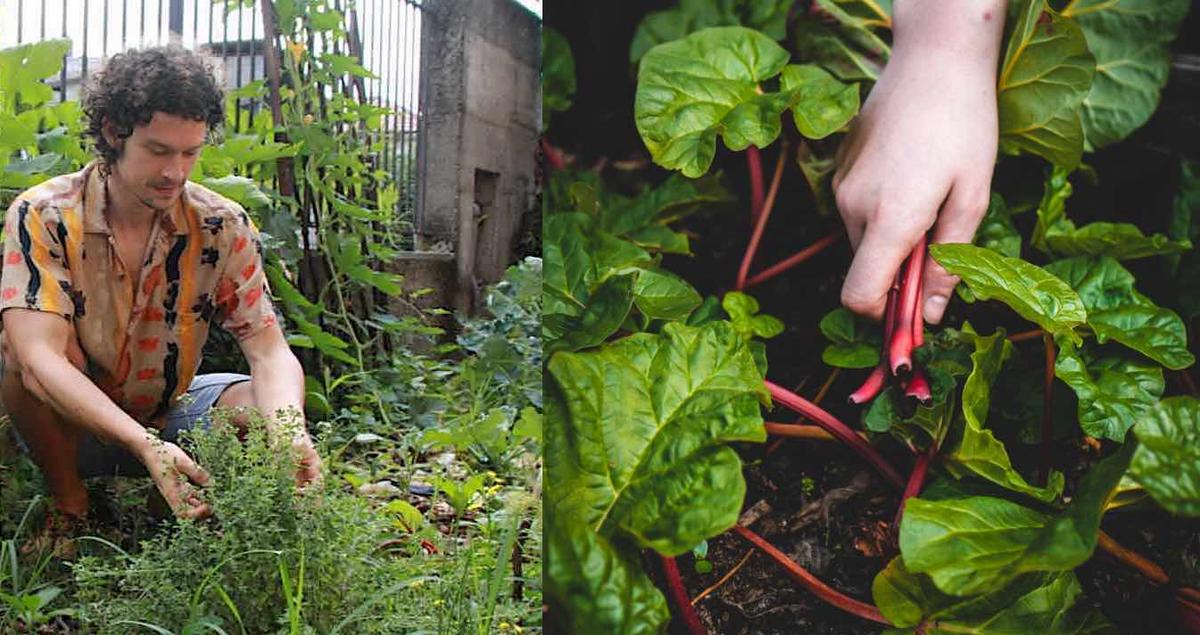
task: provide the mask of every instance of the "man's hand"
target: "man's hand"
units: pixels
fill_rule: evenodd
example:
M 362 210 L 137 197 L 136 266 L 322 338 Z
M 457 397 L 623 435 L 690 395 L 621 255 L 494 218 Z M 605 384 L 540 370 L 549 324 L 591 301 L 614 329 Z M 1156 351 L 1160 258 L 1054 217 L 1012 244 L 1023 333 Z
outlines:
M 988 205 L 991 176 L 996 156 L 998 131 L 995 74 L 1005 3 L 994 0 L 973 0 L 948 4 L 910 1 L 896 2 L 895 43 L 893 54 L 839 150 L 838 167 L 833 182 L 837 203 L 855 254 L 842 290 L 842 304 L 858 313 L 880 319 L 896 273 L 923 233 L 933 227 L 932 243 L 970 243 Z M 939 323 L 957 280 L 930 258 L 926 261 L 923 304 L 925 321 Z
M 154 440 L 144 452 L 141 458 L 158 489 L 174 513 L 181 518 L 203 519 L 211 515 L 211 507 L 204 501 L 198 488 L 209 483 L 209 475 L 178 446 L 170 442 Z
M 323 463 L 310 438 L 305 434 L 297 437 L 292 443 L 293 458 L 297 466 L 295 476 L 297 487 L 302 489 L 307 488 L 314 490 L 319 490 L 323 481 L 322 471 Z

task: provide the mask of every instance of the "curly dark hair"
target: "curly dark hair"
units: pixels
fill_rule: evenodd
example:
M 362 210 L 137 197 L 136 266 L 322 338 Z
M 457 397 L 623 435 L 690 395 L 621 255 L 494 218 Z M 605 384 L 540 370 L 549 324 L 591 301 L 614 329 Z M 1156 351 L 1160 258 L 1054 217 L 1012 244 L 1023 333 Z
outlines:
M 107 142 L 103 134 L 104 122 L 110 122 L 119 138 L 126 139 L 132 134 L 135 126 L 148 124 L 156 111 L 207 123 L 210 135 L 218 131 L 224 120 L 223 93 L 210 68 L 200 55 L 176 46 L 168 46 L 129 51 L 113 56 L 102 70 L 90 78 L 82 105 L 88 119 L 86 135 L 91 137 L 96 151 L 106 168 L 114 164 L 121 152 Z

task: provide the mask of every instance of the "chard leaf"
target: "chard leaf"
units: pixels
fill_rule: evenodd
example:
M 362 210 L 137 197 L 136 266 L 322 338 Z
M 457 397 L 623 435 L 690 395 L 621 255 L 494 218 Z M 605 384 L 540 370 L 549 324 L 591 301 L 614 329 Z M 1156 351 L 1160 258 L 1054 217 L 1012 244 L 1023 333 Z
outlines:
M 754 297 L 742 292 L 735 291 L 726 293 L 721 302 L 721 306 L 729 316 L 735 330 L 744 338 L 748 340 L 753 337 L 768 339 L 772 338 L 783 332 L 784 324 L 775 317 L 764 314 L 758 314 L 759 304 Z
M 1171 369 L 1181 369 L 1192 365 L 1195 360 L 1187 345 L 1186 328 L 1182 320 L 1175 312 L 1158 306 L 1134 290 L 1134 276 L 1114 259 L 1109 257 L 1092 258 L 1077 257 L 1049 263 L 1046 269 L 1072 286 L 1079 294 L 1087 310 L 1088 322 L 1101 344 L 1111 339 L 1129 347 Z
M 620 550 L 608 540 L 585 525 L 577 525 L 556 517 L 552 522 L 548 516 L 545 563 L 547 583 L 547 600 L 564 631 L 584 635 L 604 635 L 615 633 L 650 635 L 660 633 L 670 619 L 670 613 L 665 599 L 644 572 L 636 551 Z
M 1129 464 L 1136 443 L 1127 443 L 1110 456 L 1093 467 L 1081 480 L 1072 502 L 1060 514 L 1048 515 L 1002 498 L 975 496 L 929 501 L 917 498 L 908 500 L 900 529 L 900 546 L 904 564 L 911 572 L 927 574 L 940 592 L 952 595 L 963 596 L 998 591 L 1024 573 L 1069 571 L 1088 559 L 1095 547 L 1102 511 Z
M 775 140 L 781 129 L 780 114 L 794 103 L 794 93 L 762 93 L 759 84 L 779 74 L 788 63 L 789 53 L 764 34 L 743 27 L 714 27 L 693 33 L 682 39 L 658 45 L 646 53 L 640 64 L 634 109 L 638 131 L 656 163 L 666 168 L 680 170 L 685 176 L 696 178 L 707 172 L 715 153 L 716 137 L 721 134 L 730 149 L 741 150 L 751 145 L 765 147 Z
M 657 45 L 682 38 L 691 33 L 708 27 L 725 26 L 746 26 L 762 32 L 772 39 L 781 40 L 786 36 L 786 25 L 787 15 L 792 3 L 790 0 L 769 0 L 765 2 L 738 0 L 680 0 L 676 8 L 648 13 L 637 26 L 630 47 L 630 61 L 636 64 L 646 52 Z
M 1006 304 L 1024 318 L 1036 323 L 1048 332 L 1067 337 L 1079 342 L 1079 337 L 1072 329 L 1086 321 L 1086 311 L 1078 295 L 1064 282 L 1041 268 L 1020 259 L 1001 255 L 989 249 L 966 244 L 935 244 L 930 246 L 930 253 L 934 259 L 952 274 L 959 276 L 969 287 L 974 296 L 984 300 L 996 299 Z
M 987 337 L 977 335 L 970 324 L 965 323 L 962 334 L 972 341 L 975 349 L 971 356 L 973 367 L 964 384 L 962 396 L 963 426 L 954 428 L 941 454 L 944 466 L 956 478 L 960 479 L 971 473 L 1000 486 L 1032 497 L 1043 502 L 1053 502 L 1061 493 L 1064 483 L 1062 473 L 1053 472 L 1048 485 L 1044 489 L 1030 485 L 1013 467 L 1005 447 L 986 426 L 992 386 L 1005 362 L 1012 353 L 1012 346 L 1002 329 Z
M 598 345 L 618 330 L 628 314 L 634 300 L 634 275 L 612 276 L 590 291 L 585 308 L 577 314 L 569 315 L 558 313 L 545 315 L 542 333 L 546 340 L 545 346 L 550 353 L 559 350 L 578 350 Z
M 1012 221 L 1011 216 L 1003 199 L 998 193 L 991 193 L 988 209 L 975 235 L 974 244 L 978 246 L 990 249 L 1002 255 L 1013 258 L 1020 258 L 1022 238 Z
M 781 90 L 788 92 L 797 92 L 798 99 L 793 109 L 795 124 L 802 135 L 811 139 L 821 139 L 841 129 L 859 112 L 859 89 L 857 84 L 844 84 L 816 65 L 788 65 L 783 70 L 781 78 Z
M 879 363 L 879 342 L 871 340 L 852 312 L 840 306 L 824 316 L 819 325 L 820 330 L 832 343 L 823 350 L 822 359 L 827 365 L 844 368 L 872 368 Z
M 551 549 L 548 560 L 549 595 L 587 632 L 626 632 L 622 627 L 648 616 L 656 630 L 666 621 L 661 599 L 638 565 L 638 549 L 651 548 L 669 557 L 685 553 L 701 541 L 725 531 L 736 522 L 745 492 L 741 461 L 728 443 L 735 441 L 762 441 L 765 436 L 759 407 L 770 399 L 745 340 L 726 322 L 717 321 L 698 328 L 669 322 L 660 334 L 638 333 L 587 352 L 554 354 L 549 363 L 550 402 L 545 421 L 547 477 L 555 486 L 545 494 Z M 612 553 L 593 553 L 607 545 Z
M 1063 9 L 1062 16 L 1071 18 L 1085 33 L 1088 48 L 1095 57 L 1096 71 L 1090 91 L 1083 102 L 1082 121 L 1088 150 L 1095 150 L 1124 138 L 1147 121 L 1157 107 L 1161 89 L 1169 75 L 1170 59 L 1167 45 L 1175 36 L 1190 4 L 1187 0 L 1154 1 L 1150 0 L 1073 0 Z
M 875 577 L 872 587 L 873 599 L 885 617 L 905 633 L 917 633 L 917 627 L 924 624 L 921 632 L 927 635 L 946 635 L 957 633 L 1076 635 L 1113 634 L 1117 632 L 1097 610 L 1076 603 L 1082 592 L 1074 573 L 1032 574 L 1022 576 L 998 591 L 965 598 L 949 596 L 939 592 L 926 575 L 913 573 L 907 570 L 901 558 L 895 558 Z
M 1070 341 L 1057 340 L 1059 349 L 1055 364 L 1055 374 L 1072 388 L 1078 397 L 1078 416 L 1081 429 L 1090 436 L 1106 438 L 1123 442 L 1129 427 L 1154 405 L 1165 388 L 1161 366 L 1116 358 L 1103 358 L 1087 364 Z
M 576 88 L 575 65 L 570 46 L 565 37 L 555 29 L 547 27 L 542 31 L 542 87 L 543 111 L 542 130 L 548 129 L 550 117 L 553 113 L 567 110 L 571 107 Z
M 698 179 L 689 179 L 673 172 L 667 179 L 657 186 L 646 190 L 632 198 L 601 190 L 597 201 L 600 228 L 617 236 L 632 237 L 639 233 L 653 228 L 665 229 L 664 224 L 680 219 L 700 210 L 729 203 L 734 200 L 732 194 L 723 187 L 718 176 L 711 175 Z M 680 233 L 679 238 L 687 239 Z
M 633 298 L 641 314 L 654 319 L 677 320 L 685 320 L 691 312 L 701 304 L 702 299 L 692 285 L 676 275 L 665 270 L 641 269 L 637 275 L 637 280 L 633 287 Z
M 998 113 L 1001 151 L 1011 154 L 1027 152 L 1041 156 L 1053 164 L 1072 168 L 1079 164 L 1083 149 L 1084 136 L 1079 114 L 1080 106 L 1091 85 L 1095 64 L 1080 27 L 1052 11 L 1043 0 L 1022 0 L 1001 66 L 998 84 Z
M 1183 396 L 1165 399 L 1139 419 L 1134 429 L 1139 445 L 1131 465 L 1132 478 L 1143 486 L 1157 503 L 1175 515 L 1195 517 L 1200 516 L 1200 403 L 1195 398 Z
M 957 407 L 956 382 L 953 375 L 936 366 L 926 366 L 925 373 L 930 384 L 932 397 L 929 405 L 917 404 L 910 414 L 902 413 L 896 402 L 905 398 L 896 387 L 888 387 L 873 401 L 864 416 L 864 426 L 869 430 L 877 432 L 889 432 L 915 451 L 924 451 L 931 446 L 940 447 L 945 437 L 957 418 Z
M 814 14 L 802 14 L 797 17 L 794 41 L 801 59 L 819 64 L 844 81 L 876 81 L 892 50 L 887 42 L 875 32 L 875 28 L 891 28 L 891 2 L 848 2 L 844 0 L 816 0 L 813 4 Z

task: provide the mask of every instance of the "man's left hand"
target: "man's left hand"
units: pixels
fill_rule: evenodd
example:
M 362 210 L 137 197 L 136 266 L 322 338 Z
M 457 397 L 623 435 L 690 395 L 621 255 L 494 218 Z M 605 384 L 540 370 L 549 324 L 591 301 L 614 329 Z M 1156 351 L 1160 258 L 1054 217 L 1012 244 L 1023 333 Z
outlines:
M 309 488 L 319 489 L 323 481 L 322 471 L 323 463 L 311 440 L 306 434 L 293 440 L 292 445 L 293 456 L 297 467 L 295 475 L 297 487 L 301 489 Z

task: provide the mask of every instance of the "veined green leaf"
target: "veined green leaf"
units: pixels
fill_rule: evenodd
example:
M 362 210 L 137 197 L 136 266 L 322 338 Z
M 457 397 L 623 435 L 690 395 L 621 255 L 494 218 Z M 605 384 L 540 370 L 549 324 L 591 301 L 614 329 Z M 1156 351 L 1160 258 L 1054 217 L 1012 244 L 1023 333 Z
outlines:
M 1090 89 L 1095 63 L 1080 27 L 1054 13 L 1043 0 L 1022 0 L 1008 43 L 998 79 L 998 110 L 1001 151 L 1011 154 L 1028 152 L 1039 155 L 1054 164 L 1074 168 L 1082 156 L 1084 137 L 1079 113 L 1080 105 Z
M 929 501 L 918 498 L 909 499 L 900 527 L 900 545 L 904 564 L 911 572 L 928 574 L 941 593 L 962 596 L 998 591 L 1023 573 L 1069 571 L 1089 559 L 1095 547 L 1101 514 L 1109 497 L 1128 467 L 1136 443 L 1127 443 L 1114 454 L 1093 467 L 1081 480 L 1072 502 L 1060 514 L 1048 515 L 1002 498 L 975 496 Z
M 1078 416 L 1081 429 L 1090 436 L 1108 438 L 1119 442 L 1124 441 L 1128 428 L 1155 404 L 1165 388 L 1162 369 L 1156 365 L 1115 358 L 1103 358 L 1087 364 L 1071 342 L 1056 338 L 1059 348 L 1055 364 L 1055 374 L 1072 388 L 1078 397 Z
M 721 26 L 745 26 L 760 31 L 773 40 L 782 40 L 786 35 L 786 21 L 791 4 L 790 0 L 747 1 L 743 0 L 680 0 L 676 8 L 648 13 L 638 25 L 631 42 L 629 60 L 635 64 L 654 46 L 682 38 L 691 33 L 705 28 Z
M 678 320 L 685 320 L 690 313 L 701 304 L 702 298 L 692 285 L 676 275 L 664 270 L 642 269 L 637 272 L 637 279 L 633 287 L 634 301 L 642 314 L 653 319 Z
M 964 598 L 949 596 L 939 591 L 925 575 L 913 573 L 905 568 L 902 558 L 897 557 L 876 577 L 872 586 L 873 599 L 885 617 L 905 633 L 917 633 L 916 627 L 923 625 L 921 632 L 927 635 L 946 635 L 962 633 L 1072 635 L 1116 634 L 1116 630 L 1096 609 L 1076 604 L 1082 591 L 1073 573 L 1031 574 L 1020 577 L 997 591 Z
M 543 111 L 542 130 L 548 128 L 552 113 L 564 111 L 570 108 L 576 89 L 575 65 L 569 43 L 557 30 L 549 27 L 542 27 L 542 87 Z
M 1165 399 L 1140 417 L 1134 429 L 1139 445 L 1131 465 L 1131 477 L 1143 486 L 1155 501 L 1173 514 L 1194 517 L 1200 516 L 1200 403 L 1195 398 L 1183 396 Z
M 820 330 L 831 343 L 823 351 L 822 360 L 830 366 L 846 368 L 872 368 L 879 363 L 879 342 L 868 337 L 868 333 L 860 327 L 854 315 L 846 309 L 839 307 L 824 316 L 819 325 Z
M 1082 121 L 1088 150 L 1097 149 L 1124 138 L 1147 121 L 1157 107 L 1160 93 L 1169 73 L 1170 59 L 1167 45 L 1175 36 L 1190 4 L 1187 0 L 1072 0 L 1061 14 L 1079 25 L 1086 37 L 1088 48 L 1095 58 L 1096 70 L 1090 91 L 1083 102 Z
M 934 259 L 951 273 L 958 276 L 968 285 L 975 296 L 981 299 L 997 299 L 1006 304 L 1024 318 L 1037 324 L 1049 332 L 1066 336 L 1075 341 L 1081 341 L 1073 329 L 1086 321 L 1087 315 L 1083 304 L 1078 295 L 1064 282 L 1041 268 L 1020 259 L 1003 256 L 989 249 L 967 244 L 935 244 L 930 246 L 930 253 Z
M 778 75 L 788 62 L 788 52 L 763 34 L 743 27 L 715 27 L 696 32 L 682 39 L 658 45 L 645 54 L 640 64 L 635 102 L 635 117 L 638 131 L 656 163 L 666 168 L 680 170 L 685 176 L 696 178 L 707 172 L 715 153 L 716 137 L 721 134 L 730 149 L 741 150 L 751 145 L 765 147 L 775 140 L 781 129 L 780 114 L 794 103 L 795 93 L 763 93 L 759 84 Z
M 637 548 L 652 548 L 665 555 L 678 555 L 735 524 L 745 492 L 741 461 L 728 442 L 764 440 L 760 406 L 770 399 L 745 341 L 725 322 L 717 321 L 698 328 L 670 322 L 659 335 L 638 333 L 587 352 L 555 354 L 550 360 L 547 381 L 552 395 L 545 419 L 547 477 L 556 485 L 545 497 L 550 547 L 548 575 L 551 599 L 618 630 L 593 630 L 589 621 L 580 632 L 628 632 L 617 627 L 650 617 L 657 625 L 665 622 L 659 597 L 637 563 Z M 579 557 L 607 544 L 610 554 Z
M 975 349 L 971 356 L 973 367 L 964 384 L 962 396 L 962 409 L 964 416 L 964 425 L 953 429 L 941 454 L 944 466 L 954 476 L 960 479 L 971 473 L 1007 489 L 1027 495 L 1044 502 L 1052 502 L 1061 494 L 1064 483 L 1063 476 L 1059 471 L 1052 473 L 1048 485 L 1043 488 L 1030 485 L 1013 467 L 1004 444 L 996 438 L 986 424 L 991 398 L 992 385 L 1012 351 L 1012 346 L 1002 329 L 987 337 L 977 335 L 970 324 L 966 323 L 963 328 L 963 335 L 972 341 Z
M 802 135 L 811 139 L 821 139 L 843 128 L 859 112 L 859 90 L 857 84 L 844 84 L 816 65 L 788 65 L 783 69 L 781 77 L 781 90 L 798 92 L 798 99 L 792 109 L 796 126 Z

